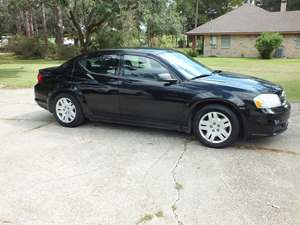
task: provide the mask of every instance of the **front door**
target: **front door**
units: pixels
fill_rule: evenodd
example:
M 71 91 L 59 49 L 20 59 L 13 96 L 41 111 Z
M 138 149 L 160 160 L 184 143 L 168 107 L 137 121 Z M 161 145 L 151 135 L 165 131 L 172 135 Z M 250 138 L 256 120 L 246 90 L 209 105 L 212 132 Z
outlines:
M 155 59 L 139 55 L 124 55 L 122 60 L 121 79 L 122 81 L 119 89 L 120 99 L 120 112 L 123 119 L 153 123 L 176 125 L 183 124 L 184 120 L 183 118 L 184 102 L 184 88 L 180 83 L 174 84 L 168 84 L 159 80 L 159 74 L 168 74 L 172 76 L 166 67 Z

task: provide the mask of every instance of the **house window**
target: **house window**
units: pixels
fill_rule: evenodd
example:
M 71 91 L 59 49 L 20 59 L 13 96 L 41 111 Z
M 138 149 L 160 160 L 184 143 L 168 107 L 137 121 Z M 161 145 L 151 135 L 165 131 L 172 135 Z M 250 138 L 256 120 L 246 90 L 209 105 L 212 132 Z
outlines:
M 300 36 L 297 36 L 296 41 L 296 47 L 299 48 L 300 48 Z
M 217 46 L 217 37 L 215 36 L 211 36 L 210 42 L 211 48 L 216 48 Z
M 230 48 L 231 44 L 231 40 L 230 36 L 226 35 L 222 35 L 224 36 L 221 36 L 221 48 Z

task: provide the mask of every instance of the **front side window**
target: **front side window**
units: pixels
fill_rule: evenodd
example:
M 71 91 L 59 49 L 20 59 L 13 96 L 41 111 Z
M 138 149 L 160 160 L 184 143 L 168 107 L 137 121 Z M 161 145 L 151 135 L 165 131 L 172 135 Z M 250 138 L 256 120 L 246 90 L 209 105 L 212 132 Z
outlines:
M 231 40 L 230 36 L 226 35 L 222 35 L 221 38 L 221 48 L 230 48 L 231 44 Z
M 210 42 L 211 48 L 217 48 L 217 37 L 215 36 L 211 36 Z
M 117 72 L 119 64 L 119 56 L 117 55 L 91 55 L 93 56 L 88 56 L 80 60 L 79 63 L 84 69 L 91 73 L 103 75 L 108 75 L 113 76 L 117 75 Z
M 155 60 L 147 57 L 134 55 L 124 55 L 123 70 L 123 77 L 136 78 L 150 80 L 159 80 L 159 75 L 161 74 L 165 74 L 169 73 L 167 69 L 158 62 Z
M 296 41 L 296 47 L 299 48 L 300 48 L 300 36 L 297 36 Z
M 190 58 L 183 54 L 178 52 L 166 52 L 158 55 L 165 60 L 171 65 L 187 79 L 190 79 L 203 75 L 211 74 L 212 71 L 208 68 L 195 60 L 191 58 Z

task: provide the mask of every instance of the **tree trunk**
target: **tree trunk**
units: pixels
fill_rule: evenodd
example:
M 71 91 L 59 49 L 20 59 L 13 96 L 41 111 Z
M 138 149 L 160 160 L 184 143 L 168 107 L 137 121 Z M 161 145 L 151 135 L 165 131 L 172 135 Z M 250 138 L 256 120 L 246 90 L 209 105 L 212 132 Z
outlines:
M 196 4 L 195 19 L 195 29 L 198 25 L 198 21 L 199 13 L 199 0 L 196 0 Z
M 199 0 L 196 0 L 196 5 L 195 20 L 195 29 L 198 25 L 199 9 Z M 193 39 L 193 44 L 192 49 L 193 47 L 194 51 L 197 46 L 197 36 L 194 36 Z
M 152 47 L 152 41 L 151 28 L 151 24 L 148 22 L 147 30 L 148 34 L 148 39 L 147 37 L 148 41 L 148 47 Z
M 87 31 L 86 33 L 85 42 L 85 51 L 87 52 L 91 43 L 91 33 L 92 35 L 91 31 Z
M 44 2 L 42 5 L 42 16 L 43 28 L 43 32 L 44 40 L 45 44 L 46 52 L 48 52 L 48 32 L 47 23 L 46 12 Z
M 18 34 L 22 34 L 22 27 L 20 15 L 18 15 L 20 14 L 16 15 L 16 33 Z
M 39 35 L 38 24 L 36 14 L 37 13 L 33 14 L 33 18 L 34 32 L 34 36 L 38 37 Z
M 74 38 L 74 46 L 78 47 L 79 45 L 79 43 L 78 38 Z
M 60 6 L 56 6 L 54 10 L 55 10 L 56 20 L 57 18 L 56 31 L 57 31 L 56 34 L 56 43 L 59 45 L 63 45 L 64 43 L 64 32 L 63 19 L 63 15 L 62 10 Z
M 32 36 L 31 35 L 30 31 L 29 18 L 29 12 L 26 10 L 24 13 L 24 19 L 25 31 L 25 35 L 28 37 Z
M 71 11 L 69 11 L 68 15 L 73 24 L 74 27 L 76 31 L 78 36 L 78 40 L 80 44 L 81 50 L 82 53 L 86 53 L 87 51 L 85 43 L 85 40 L 83 32 L 81 29 L 81 27 L 79 23 L 76 19 L 74 13 Z
M 25 22 L 25 32 L 27 37 L 32 37 L 33 35 L 33 24 L 32 11 L 30 10 L 26 10 L 24 14 L 25 14 L 25 18 L 23 19 L 25 19 L 24 24 Z
M 29 37 L 33 37 L 34 33 L 33 18 L 33 12 L 31 7 L 29 11 L 28 10 L 29 15 L 28 18 L 29 26 L 29 30 L 30 34 Z

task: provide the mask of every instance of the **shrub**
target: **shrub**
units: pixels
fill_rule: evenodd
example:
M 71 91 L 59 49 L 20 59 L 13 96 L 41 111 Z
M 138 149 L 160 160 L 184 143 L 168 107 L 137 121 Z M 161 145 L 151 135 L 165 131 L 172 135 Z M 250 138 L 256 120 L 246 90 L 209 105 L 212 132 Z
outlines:
M 184 48 L 185 44 L 185 40 L 183 39 L 179 39 L 177 45 L 178 43 L 178 48 Z
M 278 33 L 262 33 L 256 40 L 256 42 L 255 46 L 259 52 L 262 59 L 268 59 L 272 58 L 272 53 L 274 50 L 275 49 L 281 46 L 283 39 L 282 35 L 281 35 Z
M 199 55 L 197 50 L 190 49 L 185 52 L 191 57 L 197 57 Z
M 202 46 L 196 49 L 196 50 L 198 54 L 199 55 L 203 55 L 203 50 Z
M 79 54 L 80 54 L 80 49 L 78 47 L 70 45 L 65 45 L 61 46 L 57 46 L 56 49 L 56 58 L 58 59 L 67 60 L 72 58 Z
M 9 40 L 8 46 L 8 50 L 13 52 L 17 55 L 22 56 L 26 58 L 37 58 L 44 57 L 46 53 L 46 48 L 44 43 L 42 39 L 38 38 L 30 38 L 18 35 L 15 36 Z

